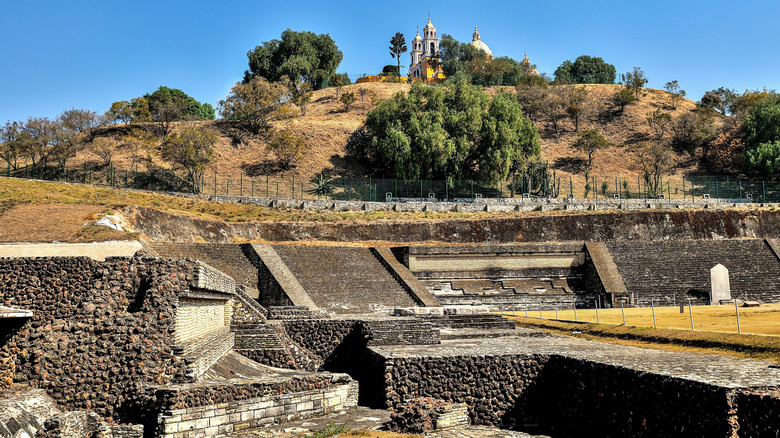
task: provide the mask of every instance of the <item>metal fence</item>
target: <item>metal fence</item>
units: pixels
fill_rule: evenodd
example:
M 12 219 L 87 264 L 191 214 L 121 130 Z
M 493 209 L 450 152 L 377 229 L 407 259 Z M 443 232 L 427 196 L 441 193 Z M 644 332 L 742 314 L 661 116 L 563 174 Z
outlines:
M 565 322 L 592 323 L 631 326 L 642 326 L 646 327 L 697 330 L 697 326 L 695 310 L 703 307 L 710 308 L 710 306 L 693 306 L 690 299 L 672 308 L 676 311 L 679 307 L 679 317 L 670 317 L 668 310 L 661 315 L 657 315 L 657 308 L 652 302 L 650 307 L 638 307 L 624 308 L 621 302 L 619 318 L 615 308 L 606 309 L 601 307 L 598 300 L 594 298 L 592 307 L 578 307 L 573 304 L 535 302 L 531 300 L 519 302 L 501 303 L 499 307 L 499 312 L 507 316 L 520 316 Z M 734 301 L 730 317 L 725 315 L 714 330 L 708 326 L 709 331 L 733 331 L 741 335 L 746 327 L 750 332 L 750 326 L 744 327 L 740 318 L 740 308 L 738 299 Z M 718 306 L 718 310 L 726 310 L 727 306 Z M 626 310 L 631 311 L 627 316 Z M 700 310 L 701 315 L 705 312 Z M 725 325 L 720 324 L 725 321 Z
M 362 178 L 339 175 L 309 177 L 272 175 L 252 176 L 245 174 L 222 174 L 212 171 L 196 176 L 161 168 L 140 169 L 136 166 L 127 170 L 111 166 L 97 167 L 85 165 L 66 167 L 61 166 L 6 168 L 6 176 L 159 191 L 169 191 L 218 195 L 281 198 L 368 201 L 475 201 L 481 198 L 505 198 L 520 197 L 543 198 L 569 198 L 599 200 L 630 199 L 715 199 L 738 202 L 780 203 L 780 182 L 743 179 L 727 176 L 668 176 L 655 185 L 637 175 L 597 175 L 556 173 L 535 179 L 529 176 L 499 182 L 425 179 L 421 180 L 406 180 L 391 178 Z

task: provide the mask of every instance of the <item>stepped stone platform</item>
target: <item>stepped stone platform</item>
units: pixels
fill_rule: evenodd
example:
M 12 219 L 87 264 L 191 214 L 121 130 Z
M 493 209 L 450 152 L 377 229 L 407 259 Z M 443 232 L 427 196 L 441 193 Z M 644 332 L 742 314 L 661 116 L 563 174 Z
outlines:
M 642 241 L 610 242 L 605 243 L 634 303 L 641 306 L 649 306 L 652 299 L 656 304 L 672 305 L 687 302 L 688 297 L 696 304 L 710 304 L 710 269 L 720 262 L 729 270 L 731 293 L 732 298 L 765 302 L 776 302 L 780 300 L 780 259 L 767 241 L 762 239 L 725 239 L 718 240 Z
M 380 311 L 388 311 L 395 307 L 410 307 L 418 304 L 410 294 L 376 257 L 369 248 L 355 247 L 324 247 L 284 245 L 275 245 L 273 248 L 311 298 L 320 309 L 343 314 L 368 313 Z
M 247 294 L 255 298 L 257 297 L 258 281 L 258 273 L 256 268 L 245 255 L 241 245 L 229 244 L 195 243 L 182 244 L 166 243 L 150 243 L 150 249 L 157 255 L 163 258 L 191 258 L 200 260 L 212 266 L 235 279 L 237 284 L 247 287 Z

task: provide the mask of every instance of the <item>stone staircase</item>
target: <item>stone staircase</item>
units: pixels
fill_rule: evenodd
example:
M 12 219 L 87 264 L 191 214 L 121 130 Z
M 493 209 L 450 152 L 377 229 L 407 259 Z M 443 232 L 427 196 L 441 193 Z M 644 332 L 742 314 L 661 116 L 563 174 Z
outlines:
M 417 305 L 415 301 L 406 290 L 379 261 L 369 248 L 353 247 L 319 247 L 275 245 L 274 249 L 319 308 L 336 313 L 345 314 L 368 313 L 378 311 L 388 311 L 396 307 L 409 307 Z
M 649 306 L 652 299 L 656 304 L 669 305 L 686 301 L 691 297 L 693 304 L 709 304 L 710 284 L 710 269 L 721 262 L 729 271 L 731 294 L 735 298 L 771 302 L 780 302 L 780 260 L 767 242 L 761 239 L 724 239 L 720 240 L 651 241 L 610 242 L 606 244 L 625 284 L 628 293 L 634 296 L 638 305 Z

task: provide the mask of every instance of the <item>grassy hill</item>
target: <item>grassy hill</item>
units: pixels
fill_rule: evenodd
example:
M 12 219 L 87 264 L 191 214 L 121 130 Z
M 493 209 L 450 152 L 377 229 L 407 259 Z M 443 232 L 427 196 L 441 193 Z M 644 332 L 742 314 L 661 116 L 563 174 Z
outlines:
M 237 177 L 239 173 L 250 176 L 294 176 L 302 180 L 309 180 L 321 173 L 352 176 L 367 176 L 367 169 L 345 156 L 344 147 L 350 134 L 363 123 L 366 115 L 378 100 L 385 99 L 398 92 L 408 92 L 409 84 L 369 83 L 342 87 L 342 91 L 354 92 L 358 99 L 348 112 L 343 111 L 343 106 L 336 96 L 337 90 L 333 88 L 315 91 L 305 115 L 288 121 L 275 123 L 276 126 L 285 126 L 305 138 L 310 149 L 305 158 L 292 169 L 280 170 L 274 156 L 266 151 L 263 135 L 249 136 L 243 134 L 230 123 L 218 121 L 194 122 L 212 128 L 219 133 L 220 140 L 216 149 L 217 161 L 214 168 L 220 175 Z M 596 153 L 590 169 L 585 168 L 586 155 L 569 147 L 577 135 L 571 122 L 564 119 L 558 134 L 553 133 L 550 124 L 543 119 L 536 123 L 542 135 L 542 154 L 561 179 L 567 193 L 569 176 L 574 175 L 575 194 L 582 197 L 583 173 L 588 170 L 592 176 L 612 181 L 616 175 L 635 184 L 640 171 L 637 165 L 637 143 L 650 137 L 651 131 L 644 119 L 657 108 L 675 116 L 694 109 L 696 103 L 683 98 L 676 110 L 671 110 L 667 101 L 668 92 L 646 88 L 645 95 L 637 103 L 627 106 L 622 114 L 616 115 L 605 124 L 598 124 L 596 115 L 600 108 L 607 106 L 612 95 L 620 89 L 621 85 L 585 85 L 589 92 L 590 102 L 580 119 L 580 129 L 598 129 L 615 146 Z M 677 164 L 670 179 L 674 188 L 682 175 L 705 173 L 698 160 L 684 153 L 676 156 Z M 114 159 L 115 166 L 121 169 L 130 167 L 130 153 L 121 145 Z M 76 165 L 86 162 L 98 163 L 97 156 L 83 150 L 70 162 Z M 101 135 L 120 140 L 128 128 L 116 126 L 104 131 Z M 168 165 L 157 159 L 156 165 L 164 168 Z M 501 87 L 491 87 L 487 92 L 494 93 Z

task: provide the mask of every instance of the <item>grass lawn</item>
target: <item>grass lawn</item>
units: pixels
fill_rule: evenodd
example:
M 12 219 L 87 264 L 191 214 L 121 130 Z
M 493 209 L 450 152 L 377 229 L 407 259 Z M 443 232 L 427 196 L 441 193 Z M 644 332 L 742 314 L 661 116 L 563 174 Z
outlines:
M 780 336 L 780 303 L 763 304 L 759 307 L 739 307 L 740 324 L 743 334 L 755 334 Z M 713 306 L 692 306 L 694 330 L 737 333 L 737 323 L 735 305 L 715 305 Z M 661 328 L 691 330 L 691 319 L 687 304 L 681 314 L 679 306 L 671 307 L 655 307 L 656 327 Z M 625 309 L 625 322 L 626 326 L 653 327 L 653 316 L 652 309 L 647 307 Z M 623 324 L 623 317 L 620 308 L 598 309 L 598 321 L 603 324 Z M 577 309 L 576 316 L 577 321 L 597 322 L 596 309 Z M 575 321 L 575 313 L 572 309 L 558 311 L 558 319 Z M 542 317 L 546 319 L 556 319 L 556 311 L 542 311 Z M 529 317 L 539 317 L 539 311 L 530 307 L 528 313 Z M 525 310 L 518 309 L 514 314 L 525 316 Z M 512 311 L 504 314 L 512 315 Z

